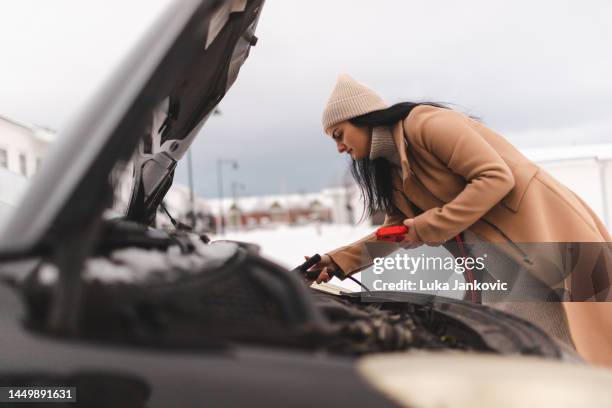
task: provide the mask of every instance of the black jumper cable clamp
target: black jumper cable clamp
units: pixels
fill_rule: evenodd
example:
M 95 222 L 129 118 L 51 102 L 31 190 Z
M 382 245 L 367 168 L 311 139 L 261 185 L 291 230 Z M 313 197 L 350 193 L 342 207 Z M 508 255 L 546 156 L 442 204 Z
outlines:
M 309 271 L 307 270 L 321 261 L 321 257 L 319 254 L 315 254 L 303 263 L 297 267 L 292 270 L 292 272 L 296 272 L 301 274 L 307 284 L 315 280 L 322 271 Z M 366 291 L 369 292 L 370 290 L 364 285 L 352 276 L 346 276 L 350 279 L 356 283 Z M 337 271 L 332 271 L 328 269 L 327 273 L 332 277 L 342 278 L 341 274 Z

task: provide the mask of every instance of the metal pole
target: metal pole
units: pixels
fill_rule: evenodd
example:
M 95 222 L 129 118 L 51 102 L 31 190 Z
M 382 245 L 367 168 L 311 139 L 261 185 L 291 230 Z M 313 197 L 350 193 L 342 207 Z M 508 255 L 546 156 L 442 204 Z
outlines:
M 224 223 L 223 200 L 223 193 L 222 170 L 222 166 L 223 160 L 219 159 L 217 161 L 218 189 L 219 195 L 219 203 L 220 225 L 220 235 L 224 235 Z
M 194 197 L 193 173 L 192 164 L 192 159 L 191 150 L 189 149 L 187 153 L 188 165 L 188 171 L 189 193 L 191 221 L 191 227 L 195 230 L 196 225 L 196 221 Z

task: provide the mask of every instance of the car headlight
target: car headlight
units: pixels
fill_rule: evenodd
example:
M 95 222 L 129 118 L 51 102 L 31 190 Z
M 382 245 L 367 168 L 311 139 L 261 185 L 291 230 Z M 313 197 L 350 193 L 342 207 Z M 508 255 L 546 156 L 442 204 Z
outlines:
M 359 372 L 370 384 L 393 400 L 406 407 L 430 408 L 451 407 L 455 408 L 500 407 L 508 408 L 539 407 L 571 408 L 584 407 L 612 407 L 612 370 L 585 365 L 564 363 L 529 357 L 491 355 L 476 353 L 442 352 L 408 352 L 372 355 L 359 359 L 357 365 Z

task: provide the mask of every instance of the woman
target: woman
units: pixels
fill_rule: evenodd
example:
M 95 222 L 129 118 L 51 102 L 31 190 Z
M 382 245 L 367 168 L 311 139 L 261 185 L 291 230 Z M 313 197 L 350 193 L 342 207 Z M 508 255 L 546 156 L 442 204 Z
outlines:
M 384 225 L 405 225 L 409 228 L 404 242 L 411 246 L 445 243 L 457 236 L 469 243 L 484 242 L 495 243 L 501 263 L 517 265 L 542 281 L 551 281 L 547 274 L 558 260 L 548 252 L 531 243 L 555 243 L 591 262 L 590 268 L 596 271 L 596 290 L 593 282 L 574 273 L 556 281 L 571 295 L 565 300 L 610 300 L 608 294 L 612 263 L 610 248 L 611 236 L 596 215 L 579 197 L 525 157 L 504 138 L 477 121 L 461 113 L 436 104 L 399 103 L 390 107 L 372 90 L 343 73 L 339 77 L 323 114 L 323 130 L 336 144 L 338 152 L 350 154 L 352 161 L 352 173 L 363 194 L 369 215 L 381 210 L 386 213 Z M 594 363 L 612 365 L 612 302 L 518 303 L 491 304 L 532 321 L 560 339 L 572 344 L 586 360 Z M 345 277 L 370 265 L 372 261 L 365 245 L 376 240 L 372 233 L 358 241 L 327 253 L 311 270 L 320 271 L 317 282 L 327 281 L 333 273 Z M 584 263 L 572 261 L 573 268 Z

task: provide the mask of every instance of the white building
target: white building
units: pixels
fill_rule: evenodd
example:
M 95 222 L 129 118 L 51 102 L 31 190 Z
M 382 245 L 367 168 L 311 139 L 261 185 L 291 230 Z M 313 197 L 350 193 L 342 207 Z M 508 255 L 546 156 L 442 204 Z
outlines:
M 612 229 L 612 144 L 595 144 L 587 145 L 539 148 L 522 150 L 524 154 L 543 168 L 582 198 L 598 215 L 603 222 L 607 225 L 608 229 Z
M 55 134 L 51 130 L 21 123 L 12 119 L 0 116 L 0 168 L 19 174 L 25 177 L 30 177 L 34 175 L 40 167 L 48 147 L 55 139 Z
M 49 145 L 55 138 L 54 133 L 47 129 L 24 124 L 0 115 L 0 224 L 9 215 L 13 208 L 17 206 L 28 185 L 27 179 L 36 174 Z
M 218 219 L 222 212 L 228 226 L 236 224 L 251 227 L 279 223 L 301 224 L 319 220 L 342 224 L 353 224 L 360 218 L 363 208 L 356 185 L 345 187 L 324 189 L 319 192 L 235 197 L 227 197 L 222 200 L 216 199 L 200 199 L 205 202 L 208 210 Z M 241 215 L 242 222 L 233 222 L 237 212 Z

